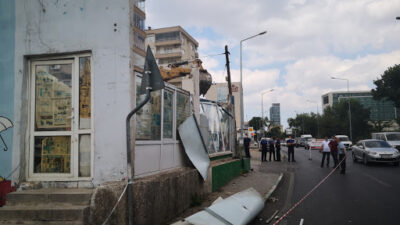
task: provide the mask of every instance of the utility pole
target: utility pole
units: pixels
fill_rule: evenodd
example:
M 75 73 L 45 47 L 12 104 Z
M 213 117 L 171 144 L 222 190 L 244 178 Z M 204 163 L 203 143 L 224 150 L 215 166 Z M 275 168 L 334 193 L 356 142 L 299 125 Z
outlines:
M 231 141 L 231 147 L 235 157 L 239 157 L 241 156 L 238 146 L 236 146 L 237 137 L 236 126 L 235 107 L 233 103 L 232 105 L 232 89 L 231 76 L 230 69 L 229 54 L 228 47 L 229 46 L 225 45 L 225 51 L 224 53 L 226 57 L 227 78 L 228 86 L 228 110 L 233 117 L 233 121 L 234 121 L 233 125 L 233 129 L 231 129 L 234 139 L 235 140 Z M 233 136 L 231 135 L 230 135 L 231 137 Z

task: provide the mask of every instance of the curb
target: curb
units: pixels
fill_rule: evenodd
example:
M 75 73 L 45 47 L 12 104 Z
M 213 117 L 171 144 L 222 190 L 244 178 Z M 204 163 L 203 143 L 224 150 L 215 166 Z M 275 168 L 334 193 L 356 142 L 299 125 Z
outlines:
M 276 182 L 275 183 L 269 191 L 264 197 L 264 201 L 266 202 L 270 197 L 276 189 L 280 182 L 281 182 L 283 175 L 283 173 L 280 173 L 280 175 Z

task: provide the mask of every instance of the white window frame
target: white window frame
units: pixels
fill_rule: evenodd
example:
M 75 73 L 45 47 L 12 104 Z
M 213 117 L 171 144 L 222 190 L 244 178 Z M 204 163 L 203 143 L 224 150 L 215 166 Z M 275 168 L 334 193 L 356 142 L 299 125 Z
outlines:
M 26 141 L 27 145 L 27 151 L 25 151 L 26 161 L 26 165 L 25 169 L 27 176 L 27 181 L 88 181 L 93 180 L 94 166 L 94 111 L 94 87 L 93 58 L 91 53 L 83 53 L 79 54 L 73 54 L 48 57 L 33 58 L 28 61 L 28 92 L 28 107 L 29 117 L 28 115 L 27 137 Z M 36 65 L 49 65 L 59 63 L 65 63 L 68 62 L 72 62 L 72 96 L 71 102 L 73 110 L 72 111 L 72 116 L 75 121 L 71 123 L 71 131 L 58 131 L 55 135 L 54 131 L 34 131 L 35 113 L 35 83 L 33 71 Z M 47 135 L 56 136 L 62 136 L 69 135 L 71 138 L 71 168 L 70 173 L 34 173 L 34 136 L 45 136 Z M 91 128 L 79 130 L 79 57 L 90 57 L 91 73 L 91 122 L 90 120 Z M 90 177 L 79 177 L 79 136 L 82 134 L 89 134 L 91 139 L 90 152 L 91 156 L 90 163 Z

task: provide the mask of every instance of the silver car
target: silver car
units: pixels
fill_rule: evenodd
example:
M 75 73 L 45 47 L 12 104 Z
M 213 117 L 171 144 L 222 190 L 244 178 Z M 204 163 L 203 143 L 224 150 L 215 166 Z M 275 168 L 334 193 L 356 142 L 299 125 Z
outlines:
M 400 155 L 399 151 L 394 148 L 389 144 L 385 141 L 374 139 L 369 139 L 367 140 L 361 140 L 355 145 L 353 147 L 352 157 L 354 162 L 360 160 L 366 165 L 370 162 L 375 162 L 392 163 L 399 167 Z

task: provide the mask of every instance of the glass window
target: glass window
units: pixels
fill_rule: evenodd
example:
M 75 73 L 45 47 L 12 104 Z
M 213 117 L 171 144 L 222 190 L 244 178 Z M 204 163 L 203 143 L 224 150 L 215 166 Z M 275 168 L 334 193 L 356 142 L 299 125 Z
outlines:
M 83 135 L 79 135 L 79 177 L 90 177 L 91 173 L 91 143 L 90 134 L 81 134 Z
M 71 130 L 71 94 L 72 88 L 71 84 L 72 74 L 72 64 L 55 64 L 51 65 L 37 65 L 35 69 L 35 131 L 67 131 Z
M 176 125 L 177 129 L 191 114 L 190 109 L 190 95 L 181 93 L 182 92 L 177 92 L 177 96 L 176 111 L 177 109 L 176 116 L 176 121 L 177 119 Z
M 71 151 L 71 140 L 70 136 L 49 136 L 45 137 L 41 136 L 36 136 L 34 139 L 34 173 L 70 173 Z
M 150 101 L 145 104 L 136 114 L 136 140 L 161 140 L 161 91 L 155 91 L 151 92 L 151 96 Z M 141 78 L 137 76 L 136 87 L 136 105 L 140 104 L 145 98 L 145 95 L 140 95 L 139 92 L 141 84 Z
M 173 138 L 173 95 L 174 97 L 173 92 L 166 90 L 165 89 L 164 93 L 163 118 L 163 138 Z
M 90 57 L 82 57 L 80 58 L 79 59 L 79 128 L 82 129 L 90 129 L 91 127 L 91 123 L 90 125 L 91 119 L 91 75 L 90 77 L 91 72 Z
M 156 34 L 155 37 L 156 42 L 167 41 L 176 40 L 180 40 L 180 32 L 178 31 L 173 31 L 175 32 L 171 32 Z
M 220 87 L 218 87 L 217 92 L 217 101 L 220 102 L 226 102 L 227 100 L 227 90 L 225 89 L 228 89 L 224 86 Z

